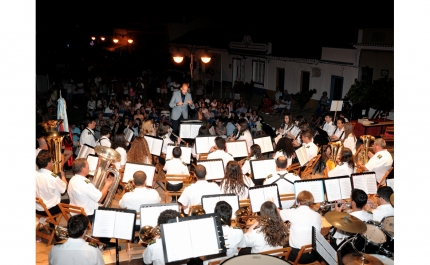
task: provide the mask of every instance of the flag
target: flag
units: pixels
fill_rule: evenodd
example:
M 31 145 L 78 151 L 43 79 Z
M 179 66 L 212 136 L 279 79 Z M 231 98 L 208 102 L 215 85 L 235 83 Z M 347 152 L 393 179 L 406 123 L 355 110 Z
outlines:
M 58 102 L 57 107 L 57 119 L 61 119 L 64 121 L 58 125 L 58 131 L 63 132 L 69 132 L 70 141 L 64 141 L 65 149 L 74 151 L 73 150 L 73 135 L 71 130 L 69 130 L 69 125 L 68 123 L 67 112 L 66 110 L 67 108 L 65 99 L 61 97 L 61 92 L 60 90 L 60 95 L 58 100 L 56 101 Z M 73 162 L 73 154 L 68 161 L 68 166 L 71 166 Z M 71 142 L 71 145 L 66 144 Z

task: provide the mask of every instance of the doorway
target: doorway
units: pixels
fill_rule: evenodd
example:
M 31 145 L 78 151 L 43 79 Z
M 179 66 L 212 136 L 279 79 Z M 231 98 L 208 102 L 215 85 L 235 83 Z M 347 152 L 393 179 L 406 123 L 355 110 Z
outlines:
M 335 100 L 342 100 L 343 88 L 343 84 L 344 78 L 340 76 L 336 76 L 332 75 L 331 78 L 330 100 L 330 101 Z
M 276 77 L 276 88 L 280 88 L 279 89 L 282 93 L 284 92 L 285 78 L 285 68 L 277 68 Z
M 233 58 L 232 65 L 232 75 L 233 79 L 232 80 L 234 84 L 234 81 L 242 81 L 241 78 L 241 59 Z
M 309 91 L 310 77 L 310 72 L 306 71 L 301 71 L 301 92 L 304 92 Z

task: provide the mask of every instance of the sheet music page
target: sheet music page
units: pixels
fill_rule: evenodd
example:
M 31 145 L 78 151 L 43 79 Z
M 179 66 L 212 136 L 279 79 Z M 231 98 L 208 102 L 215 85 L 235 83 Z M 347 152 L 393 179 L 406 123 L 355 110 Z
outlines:
M 216 197 L 202 197 L 202 206 L 206 213 L 207 214 L 214 213 L 214 211 L 216 204 L 220 201 L 220 197 L 218 196 L 214 196 Z
M 258 144 L 260 146 L 261 150 L 262 153 L 266 152 L 264 151 L 265 149 L 265 144 L 263 140 L 265 138 L 255 138 L 254 140 L 253 138 L 253 143 L 256 144 Z
M 346 199 L 350 198 L 352 189 L 351 182 L 349 177 L 345 177 L 347 178 L 340 178 L 339 180 L 339 184 L 341 192 L 341 199 Z
M 387 178 L 386 180 L 387 186 L 391 187 L 393 190 L 394 192 L 394 178 L 390 178 L 390 179 Z
M 237 149 L 237 153 L 238 157 L 244 157 L 248 156 L 248 151 L 246 143 L 246 141 L 240 141 L 236 142 Z
M 199 165 L 203 165 L 206 169 L 207 174 L 206 175 L 206 180 L 214 179 L 215 176 L 212 176 L 211 163 L 207 161 L 200 161 L 196 164 Z
M 260 210 L 261 205 L 266 201 L 265 198 L 263 188 L 257 188 L 255 189 L 249 189 L 249 195 L 251 207 L 253 212 L 259 212 Z
M 134 220 L 135 216 L 135 214 L 126 212 L 116 212 L 116 216 L 115 225 L 113 233 L 113 237 L 115 238 L 127 240 L 132 240 L 134 236 L 133 234 L 133 230 L 135 222 Z
M 299 148 L 295 151 L 298 159 L 301 166 L 305 165 L 308 161 L 308 158 L 306 153 L 305 146 L 303 146 Z
M 190 229 L 187 220 L 182 222 L 178 222 L 165 224 L 160 225 L 163 227 L 162 239 L 164 240 L 165 246 L 164 253 L 166 253 L 167 259 L 165 262 L 169 262 L 181 260 L 186 259 L 190 257 L 194 257 L 192 251 L 192 245 L 190 235 Z
M 367 186 L 365 182 L 365 176 L 363 175 L 352 175 L 354 189 L 359 189 L 363 190 L 367 194 L 369 194 L 367 190 Z
M 315 240 L 316 252 L 330 265 L 336 265 L 338 264 L 337 253 L 336 251 L 327 241 L 321 234 L 320 231 L 316 231 L 316 227 L 313 227 L 312 232 L 315 236 Z
M 190 235 L 193 251 L 193 257 L 203 256 L 208 255 L 215 254 L 219 253 L 218 248 L 219 250 L 218 241 L 218 233 L 212 216 L 208 218 L 205 218 L 187 221 L 189 223 L 190 231 Z
M 317 180 L 319 181 L 314 181 L 294 182 L 296 200 L 297 196 L 301 191 L 306 190 L 312 193 L 314 200 L 315 203 L 319 203 L 324 201 L 324 194 L 323 181 L 321 180 Z
M 224 174 L 224 170 L 223 161 L 222 160 L 219 160 L 215 161 L 211 161 L 211 168 L 212 174 L 211 172 L 212 178 L 213 179 L 220 179 L 224 178 L 225 172 Z
M 92 232 L 92 236 L 99 237 L 107 237 L 109 238 L 113 237 L 113 232 L 115 227 L 116 211 L 96 210 L 95 215 Z
M 269 136 L 261 138 L 263 139 L 264 147 L 264 151 L 262 151 L 263 153 L 266 152 L 273 152 L 274 149 L 273 148 L 272 141 L 270 137 L 271 136 Z
M 161 139 L 156 138 L 152 138 L 153 140 L 152 147 L 154 154 L 155 155 L 160 156 L 163 144 L 163 140 Z
M 191 133 L 191 126 L 188 124 L 180 124 L 180 132 L 179 137 L 182 138 L 192 138 L 190 137 Z
M 98 162 L 98 157 L 90 155 L 88 155 L 87 160 L 87 161 L 89 165 L 89 171 L 91 172 L 96 170 Z
M 154 138 L 148 136 L 144 136 L 144 137 L 148 144 L 149 149 L 151 154 L 156 155 L 160 155 L 156 153 L 154 148 L 153 147 Z
M 190 164 L 191 154 L 191 147 L 180 147 L 182 151 L 182 155 L 181 157 L 182 161 L 186 163 L 186 164 Z
M 155 172 L 155 167 L 153 166 L 149 166 L 143 165 L 142 171 L 144 171 L 147 177 L 146 182 L 145 182 L 147 186 L 151 186 L 153 185 L 153 181 Z
M 367 189 L 368 193 L 366 194 L 376 194 L 377 192 L 376 175 L 374 174 L 366 174 L 365 176 Z
M 210 148 L 215 144 L 212 138 L 206 137 L 197 137 L 195 138 L 196 152 L 198 154 L 205 153 L 209 153 Z
M 133 179 L 133 175 L 136 171 L 140 170 L 144 171 L 142 169 L 142 165 L 138 164 L 130 163 L 126 163 L 122 180 L 122 182 L 126 183 L 131 179 Z
M 235 142 L 226 142 L 226 146 L 227 152 L 231 154 L 233 157 L 237 157 L 237 152 L 238 154 L 237 148 Z
M 270 174 L 274 172 L 268 169 L 267 171 L 264 167 L 265 161 L 263 160 L 250 160 L 250 164 L 252 169 L 253 177 L 255 179 L 264 179 Z
M 276 185 L 274 186 L 266 187 L 262 188 L 262 189 L 264 193 L 264 201 L 268 201 L 269 199 L 273 200 L 278 209 L 280 207 L 279 202 L 279 200 L 278 189 Z M 261 208 L 261 205 L 260 206 Z
M 158 218 L 160 214 L 160 207 L 155 206 L 153 207 L 146 207 L 140 208 L 140 221 L 141 227 L 146 226 L 144 225 L 149 225 L 153 227 L 155 227 L 157 224 Z
M 159 213 L 160 213 L 166 210 L 171 209 L 169 210 L 174 210 L 179 212 L 180 211 L 179 206 L 177 203 L 172 203 L 174 204 L 171 204 L 159 206 Z M 158 219 L 158 216 L 157 217 Z
M 194 138 L 198 135 L 200 127 L 201 127 L 201 124 L 192 124 L 190 130 L 190 136 L 191 134 L 190 138 Z
M 134 134 L 134 132 L 128 128 L 126 128 L 126 132 L 125 137 L 128 142 L 130 142 Z
M 326 188 L 327 200 L 330 201 L 340 200 L 342 198 L 339 182 L 340 179 L 324 179 L 325 187 Z

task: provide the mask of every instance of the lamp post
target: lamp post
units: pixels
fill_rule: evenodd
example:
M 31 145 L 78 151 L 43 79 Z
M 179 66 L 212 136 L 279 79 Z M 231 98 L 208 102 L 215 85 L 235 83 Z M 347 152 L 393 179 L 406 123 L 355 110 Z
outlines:
M 197 50 L 204 50 L 200 57 L 201 61 L 205 64 L 209 63 L 211 60 L 211 58 L 207 51 L 207 47 L 205 47 L 190 45 L 192 46 L 182 46 L 180 47 L 188 51 L 190 55 L 190 78 L 191 76 L 190 83 L 190 90 L 192 90 L 193 84 L 193 74 L 194 66 L 193 64 L 195 55 Z M 181 63 L 183 60 L 183 56 L 179 48 L 179 46 L 176 46 L 176 49 L 173 55 L 173 60 L 177 63 Z
M 123 46 L 122 48 L 123 52 L 125 48 L 124 41 L 125 36 L 129 35 L 128 40 L 127 38 L 127 42 L 131 44 L 133 43 L 133 39 L 131 38 L 131 34 L 127 34 L 126 32 L 126 34 L 118 33 L 119 34 L 122 38 L 122 46 Z M 113 40 L 113 41 L 115 44 L 119 42 L 118 38 L 116 38 L 116 36 L 117 32 L 116 34 L 115 32 L 115 36 Z

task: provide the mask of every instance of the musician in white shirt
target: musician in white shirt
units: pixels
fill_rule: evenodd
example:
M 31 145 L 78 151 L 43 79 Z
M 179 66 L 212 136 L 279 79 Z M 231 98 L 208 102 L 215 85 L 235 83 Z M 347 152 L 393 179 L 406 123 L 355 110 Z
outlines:
M 249 130 L 248 123 L 245 118 L 242 118 L 238 120 L 237 127 L 238 131 L 237 135 L 234 136 L 229 138 L 229 141 L 238 140 L 244 140 L 246 141 L 248 153 L 250 153 L 250 148 L 253 143 L 252 135 L 251 134 Z
M 334 125 L 332 120 L 333 118 L 332 114 L 327 114 L 325 117 L 325 121 L 321 128 L 325 131 L 326 131 L 329 136 L 333 135 L 334 132 L 336 128 L 336 126 Z
M 312 139 L 312 135 L 311 131 L 307 130 L 309 131 L 304 131 L 302 134 L 302 140 L 303 144 L 301 145 L 305 146 L 305 149 L 309 160 L 316 156 L 318 153 L 318 147 L 313 143 Z
M 372 147 L 375 154 L 369 151 L 367 156 L 370 158 L 366 164 L 362 165 L 361 161 L 357 161 L 357 169 L 359 168 L 363 171 L 374 171 L 376 175 L 376 179 L 379 184 L 383 176 L 387 170 L 391 167 L 393 163 L 393 159 L 390 153 L 386 149 L 386 144 L 385 139 L 379 138 L 374 140 Z
M 353 159 L 353 155 L 350 149 L 345 147 L 343 147 L 341 151 L 340 158 L 337 159 L 340 161 L 336 161 L 337 164 L 335 168 L 334 168 L 328 172 L 328 177 L 347 176 L 345 175 L 351 176 L 352 173 L 355 173 L 355 167 Z
M 356 148 L 357 138 L 354 133 L 353 130 L 353 126 L 350 122 L 346 122 L 344 127 L 345 135 L 343 142 L 343 146 L 349 148 L 352 152 L 353 156 L 356 152 Z
M 215 145 L 211 147 L 207 159 L 222 159 L 224 168 L 225 169 L 228 162 L 230 161 L 234 161 L 234 160 L 233 156 L 225 151 L 225 139 L 219 136 L 215 138 Z
M 344 127 L 345 123 L 345 119 L 343 118 L 338 118 L 336 122 L 337 127 L 336 128 L 333 133 L 334 134 L 330 136 L 331 141 L 343 140 L 345 137 Z
M 96 141 L 96 146 L 100 146 L 111 147 L 111 143 L 109 139 L 110 137 L 111 130 L 109 126 L 105 125 L 103 125 L 100 130 L 101 137 Z

